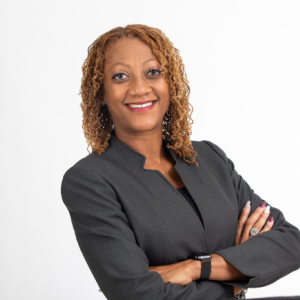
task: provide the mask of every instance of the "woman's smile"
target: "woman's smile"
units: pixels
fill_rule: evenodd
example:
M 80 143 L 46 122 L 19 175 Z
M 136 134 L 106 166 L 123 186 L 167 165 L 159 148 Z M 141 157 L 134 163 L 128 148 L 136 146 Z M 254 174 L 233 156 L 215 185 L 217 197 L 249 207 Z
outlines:
M 138 113 L 142 112 L 146 112 L 152 109 L 155 105 L 157 101 L 158 100 L 153 100 L 155 101 L 146 101 L 133 103 L 127 104 L 127 103 L 125 104 L 128 109 L 133 112 Z

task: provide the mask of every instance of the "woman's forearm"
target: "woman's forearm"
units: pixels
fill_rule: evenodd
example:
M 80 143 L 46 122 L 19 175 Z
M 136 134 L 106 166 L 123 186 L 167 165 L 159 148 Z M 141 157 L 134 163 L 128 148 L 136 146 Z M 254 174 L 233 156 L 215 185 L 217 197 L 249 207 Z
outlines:
M 246 276 L 229 263 L 221 256 L 217 254 L 212 254 L 211 265 L 211 273 L 209 279 L 209 280 L 220 281 L 246 281 L 250 279 L 250 277 Z M 191 269 L 191 276 L 193 280 L 197 280 L 200 278 L 201 270 L 201 262 L 196 260 L 195 259 L 194 264 L 194 265 Z M 234 293 L 235 295 L 239 293 L 242 289 L 242 288 L 234 286 Z
M 209 279 L 209 280 L 220 281 L 247 281 L 251 278 L 243 274 L 221 256 L 217 254 L 212 254 L 211 265 L 211 273 Z M 196 260 L 195 260 L 193 265 L 191 265 L 191 277 L 195 280 L 199 279 L 200 278 L 201 270 L 201 262 Z
M 241 273 L 241 272 L 228 262 L 221 256 L 217 254 L 212 254 L 211 265 L 211 273 L 209 279 L 209 280 L 220 281 L 247 281 L 251 278 L 247 276 Z
M 160 274 L 164 282 L 167 283 L 169 282 L 181 285 L 186 285 L 195 280 L 199 279 L 201 275 L 201 270 L 202 266 L 201 261 L 197 260 L 189 259 L 180 262 L 168 265 L 154 266 L 149 267 L 149 271 L 154 271 Z M 246 276 L 229 263 L 221 256 L 217 254 L 212 254 L 211 265 L 211 272 L 209 280 L 218 281 L 247 281 L 251 278 Z
M 217 254 L 212 254 L 211 263 L 211 273 L 209 279 L 209 280 L 218 281 L 247 281 L 252 277 L 249 277 L 243 274 L 237 269 L 223 258 L 223 257 Z M 189 265 L 190 267 L 190 273 L 189 271 L 190 277 L 194 279 L 192 280 L 197 280 L 200 278 L 201 272 L 201 262 L 197 260 L 192 261 L 190 260 L 187 260 L 193 262 Z

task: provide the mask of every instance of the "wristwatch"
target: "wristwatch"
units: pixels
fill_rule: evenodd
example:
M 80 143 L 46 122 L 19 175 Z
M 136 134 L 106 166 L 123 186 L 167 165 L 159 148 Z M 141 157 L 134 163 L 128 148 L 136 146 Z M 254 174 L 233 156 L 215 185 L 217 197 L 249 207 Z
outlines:
M 193 253 L 188 257 L 195 260 L 198 260 L 202 262 L 201 271 L 201 275 L 199 279 L 200 280 L 208 280 L 210 276 L 211 270 L 211 255 L 207 253 L 203 252 L 198 252 L 200 253 Z

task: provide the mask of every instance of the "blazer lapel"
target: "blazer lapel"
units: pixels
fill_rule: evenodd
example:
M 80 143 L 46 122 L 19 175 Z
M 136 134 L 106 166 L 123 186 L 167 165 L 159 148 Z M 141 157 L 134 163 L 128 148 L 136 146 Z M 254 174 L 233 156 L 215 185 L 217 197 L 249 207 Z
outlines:
M 200 153 L 198 153 L 197 161 L 199 165 L 198 168 L 195 164 L 191 165 L 187 163 L 181 162 L 177 166 L 176 170 L 182 177 L 202 216 L 204 225 L 205 235 L 209 253 L 213 253 L 219 249 L 234 245 L 237 229 L 238 209 L 237 201 L 235 207 L 233 204 L 234 202 L 229 199 L 220 185 L 214 176 L 210 167 L 203 159 Z

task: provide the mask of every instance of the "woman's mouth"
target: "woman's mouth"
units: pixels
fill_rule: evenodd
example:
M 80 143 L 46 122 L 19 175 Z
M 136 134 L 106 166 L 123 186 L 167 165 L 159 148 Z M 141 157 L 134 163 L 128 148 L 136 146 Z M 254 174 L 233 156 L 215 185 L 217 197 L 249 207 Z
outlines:
M 151 110 L 154 106 L 157 101 L 158 100 L 153 100 L 155 101 L 144 102 L 141 104 L 134 103 L 130 104 L 125 104 L 128 109 L 133 112 L 145 112 Z

